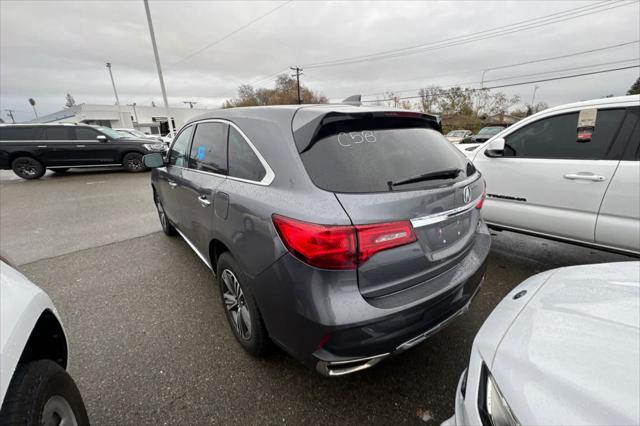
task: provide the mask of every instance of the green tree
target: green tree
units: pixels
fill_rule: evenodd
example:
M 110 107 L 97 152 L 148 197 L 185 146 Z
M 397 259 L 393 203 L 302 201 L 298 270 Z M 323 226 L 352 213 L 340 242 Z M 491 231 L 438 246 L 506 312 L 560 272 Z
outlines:
M 638 77 L 634 83 L 632 85 L 628 91 L 627 94 L 628 95 L 640 94 L 640 77 Z

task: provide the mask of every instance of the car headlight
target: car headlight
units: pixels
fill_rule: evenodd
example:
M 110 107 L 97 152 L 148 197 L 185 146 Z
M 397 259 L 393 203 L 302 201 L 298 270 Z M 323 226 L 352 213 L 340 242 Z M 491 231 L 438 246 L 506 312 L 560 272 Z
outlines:
M 513 413 L 507 402 L 489 371 L 487 367 L 483 366 L 481 377 L 481 386 L 479 394 L 479 410 L 481 414 L 484 426 L 521 426 Z
M 167 148 L 165 144 L 163 143 L 151 143 L 149 144 L 143 144 L 145 148 L 149 151 L 158 152 L 164 152 Z

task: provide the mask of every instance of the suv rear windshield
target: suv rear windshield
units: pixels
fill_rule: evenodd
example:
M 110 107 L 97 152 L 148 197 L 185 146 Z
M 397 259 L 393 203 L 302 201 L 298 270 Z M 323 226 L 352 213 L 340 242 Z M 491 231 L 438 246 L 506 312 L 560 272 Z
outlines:
M 475 169 L 456 148 L 451 145 L 440 132 L 432 128 L 433 124 L 426 120 L 402 118 L 387 118 L 367 116 L 359 118 L 349 116 L 325 118 L 313 137 L 306 144 L 299 139 L 309 131 L 296 132 L 295 136 L 300 155 L 308 174 L 316 186 L 329 191 L 344 193 L 362 193 L 396 191 L 430 188 L 446 185 L 461 180 L 474 173 Z M 427 179 L 401 183 L 407 180 L 426 175 L 432 175 Z M 438 172 L 448 171 L 459 170 L 459 174 L 445 173 L 443 177 L 438 177 Z

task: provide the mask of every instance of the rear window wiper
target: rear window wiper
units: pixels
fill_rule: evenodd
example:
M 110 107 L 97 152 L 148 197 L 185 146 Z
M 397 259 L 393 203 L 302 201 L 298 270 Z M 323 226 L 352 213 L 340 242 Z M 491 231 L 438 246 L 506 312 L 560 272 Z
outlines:
M 463 170 L 455 168 L 457 169 L 447 169 L 439 170 L 422 174 L 405 179 L 393 182 L 389 180 L 388 184 L 389 188 L 396 186 L 414 183 L 431 180 L 444 179 L 455 179 Z

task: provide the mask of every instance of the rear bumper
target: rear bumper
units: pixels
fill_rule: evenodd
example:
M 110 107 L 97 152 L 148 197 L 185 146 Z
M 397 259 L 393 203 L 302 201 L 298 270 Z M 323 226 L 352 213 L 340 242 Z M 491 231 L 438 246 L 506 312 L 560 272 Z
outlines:
M 415 297 L 408 298 L 403 295 L 402 299 L 410 301 L 400 306 L 387 307 L 375 306 L 360 295 L 356 271 L 329 271 L 312 268 L 289 254 L 285 255 L 252 281 L 252 288 L 271 338 L 293 356 L 325 375 L 336 376 L 366 369 L 389 357 L 400 353 L 420 343 L 467 310 L 483 279 L 490 245 L 490 236 L 484 224 L 476 236 L 474 245 L 455 267 L 406 291 Z M 438 292 L 423 292 L 419 287 L 437 288 Z

